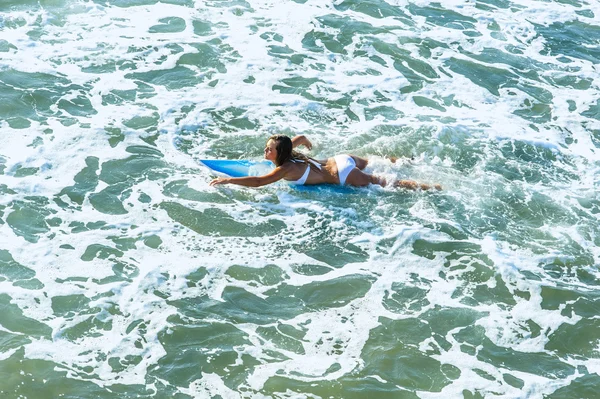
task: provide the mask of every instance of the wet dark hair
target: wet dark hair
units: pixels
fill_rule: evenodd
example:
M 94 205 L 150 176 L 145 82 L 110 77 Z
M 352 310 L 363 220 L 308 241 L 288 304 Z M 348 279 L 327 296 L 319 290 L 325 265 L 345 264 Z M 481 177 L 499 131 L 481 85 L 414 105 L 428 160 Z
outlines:
M 276 146 L 277 156 L 275 162 L 276 166 L 280 166 L 284 163 L 288 161 L 297 160 L 308 162 L 308 157 L 298 152 L 293 150 L 293 145 L 291 140 L 288 136 L 282 135 L 273 135 L 267 140 L 272 140 L 276 142 Z

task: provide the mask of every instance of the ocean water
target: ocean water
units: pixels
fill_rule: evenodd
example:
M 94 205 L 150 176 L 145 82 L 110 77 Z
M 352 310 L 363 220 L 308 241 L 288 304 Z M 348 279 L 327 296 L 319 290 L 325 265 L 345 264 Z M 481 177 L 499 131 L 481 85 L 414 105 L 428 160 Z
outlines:
M 600 78 L 600 3 L 594 0 L 324 0 L 0 0 L 0 398 L 596 398 L 600 389 Z M 417 192 L 388 188 L 298 190 L 281 183 L 256 189 L 233 186 L 210 187 L 211 172 L 197 165 L 198 158 L 260 159 L 266 139 L 276 133 L 308 135 L 314 145 L 311 155 L 320 158 L 347 152 L 370 158 L 370 173 L 442 184 L 442 192 Z M 393 165 L 387 157 L 402 157 Z

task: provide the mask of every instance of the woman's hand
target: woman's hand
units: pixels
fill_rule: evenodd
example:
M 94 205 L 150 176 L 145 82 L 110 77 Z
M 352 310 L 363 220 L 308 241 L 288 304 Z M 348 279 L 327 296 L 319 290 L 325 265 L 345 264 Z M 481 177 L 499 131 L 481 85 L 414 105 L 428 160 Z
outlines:
M 213 186 L 223 184 L 228 184 L 229 182 L 229 178 L 215 178 L 217 179 L 213 179 L 209 184 L 211 186 Z
M 312 144 L 309 139 L 305 136 L 304 137 L 303 143 L 309 151 L 310 150 L 312 149 Z
M 298 135 L 300 136 L 296 136 L 291 139 L 293 148 L 294 148 L 300 145 L 304 145 L 308 150 L 312 150 L 312 144 L 309 139 L 306 136 L 302 135 Z

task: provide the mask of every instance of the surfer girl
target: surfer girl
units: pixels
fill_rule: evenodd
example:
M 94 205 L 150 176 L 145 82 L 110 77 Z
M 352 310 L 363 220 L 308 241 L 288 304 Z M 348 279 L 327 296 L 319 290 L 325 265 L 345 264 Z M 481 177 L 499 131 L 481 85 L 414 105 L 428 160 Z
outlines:
M 269 138 L 264 149 L 264 158 L 273 162 L 276 166 L 273 171 L 263 176 L 217 178 L 209 182 L 211 186 L 222 184 L 235 184 L 250 187 L 258 187 L 270 184 L 283 179 L 292 184 L 302 185 L 335 184 L 362 187 L 371 184 L 386 186 L 387 182 L 381 177 L 365 173 L 363 169 L 367 166 L 368 160 L 357 156 L 343 154 L 323 160 L 316 160 L 308 157 L 294 150 L 298 146 L 303 145 L 310 150 L 312 146 L 311 142 L 303 135 L 296 136 L 292 138 L 284 135 L 274 135 Z M 418 189 L 427 190 L 433 186 L 410 180 L 401 180 L 394 182 L 395 186 L 414 190 Z M 434 188 L 441 190 L 441 186 L 437 183 Z

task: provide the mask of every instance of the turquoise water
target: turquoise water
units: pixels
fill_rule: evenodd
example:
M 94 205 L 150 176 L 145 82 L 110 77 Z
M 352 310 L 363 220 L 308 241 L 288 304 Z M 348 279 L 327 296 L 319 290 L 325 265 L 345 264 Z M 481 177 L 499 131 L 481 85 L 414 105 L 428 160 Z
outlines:
M 480 398 L 484 397 L 595 398 L 600 386 L 600 252 L 598 183 L 600 170 L 600 4 L 590 0 L 358 1 L 35 0 L 1 0 L 0 17 L 0 398 Z M 318 159 L 346 152 L 370 158 L 370 173 L 442 184 L 442 192 L 413 192 L 388 188 L 298 190 L 281 183 L 257 189 L 232 186 L 210 187 L 211 172 L 196 163 L 203 158 L 260 159 L 266 139 L 274 133 L 306 134 L 314 144 L 311 154 Z M 387 157 L 402 157 L 394 165 Z

